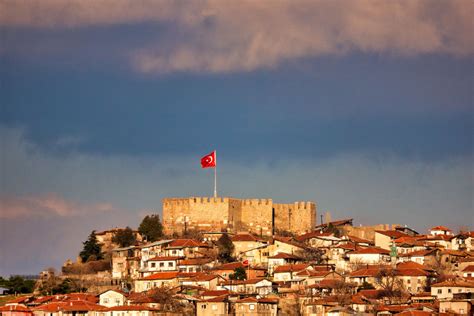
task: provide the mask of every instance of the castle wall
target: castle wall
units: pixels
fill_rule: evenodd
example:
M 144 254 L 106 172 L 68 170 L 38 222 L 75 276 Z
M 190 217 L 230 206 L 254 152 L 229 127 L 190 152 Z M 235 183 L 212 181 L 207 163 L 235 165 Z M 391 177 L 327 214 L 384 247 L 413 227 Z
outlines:
M 291 204 L 274 204 L 274 225 L 275 231 L 287 231 L 295 233 L 302 233 L 312 231 L 316 224 L 316 204 L 312 202 L 296 202 Z
M 163 223 L 165 234 L 170 234 L 174 232 L 181 233 L 186 229 L 190 230 L 211 231 L 221 231 L 227 229 L 230 219 L 229 204 L 229 198 L 190 197 L 192 198 L 177 198 L 163 199 Z
M 273 228 L 272 216 L 273 202 L 271 199 L 246 199 L 242 200 L 241 209 L 241 224 L 239 228 L 241 230 L 246 230 L 254 233 L 258 235 L 266 235 L 271 236 Z
M 272 199 L 237 199 L 225 197 L 221 198 L 195 197 L 188 198 L 163 198 L 163 225 L 165 234 L 180 233 L 184 232 L 185 228 L 189 230 L 210 231 L 222 231 L 226 230 L 234 232 L 241 231 L 249 231 L 259 235 L 272 235 L 273 229 L 290 231 L 296 233 L 303 233 L 312 230 L 316 223 L 316 204 L 311 202 L 296 202 L 292 204 L 274 204 Z

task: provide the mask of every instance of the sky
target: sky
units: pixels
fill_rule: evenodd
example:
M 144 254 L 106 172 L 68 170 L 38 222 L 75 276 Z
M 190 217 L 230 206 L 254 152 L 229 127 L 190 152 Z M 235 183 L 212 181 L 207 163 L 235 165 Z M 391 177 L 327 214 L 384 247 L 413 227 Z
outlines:
M 211 196 L 213 192 L 213 171 L 200 168 L 199 158 L 217 149 L 218 194 L 240 198 L 272 198 L 275 202 L 316 201 L 319 213 L 330 212 L 332 219 L 353 218 L 356 226 L 389 223 L 407 225 L 425 234 L 431 226 L 445 225 L 456 231 L 474 228 L 473 191 L 473 5 L 469 0 L 331 1 L 220 1 L 48 0 L 36 1 L 0 0 L 0 275 L 35 274 L 48 267 L 59 268 L 67 258 L 75 259 L 90 231 L 120 227 L 137 228 L 145 214 L 161 213 L 161 200 L 165 197 Z

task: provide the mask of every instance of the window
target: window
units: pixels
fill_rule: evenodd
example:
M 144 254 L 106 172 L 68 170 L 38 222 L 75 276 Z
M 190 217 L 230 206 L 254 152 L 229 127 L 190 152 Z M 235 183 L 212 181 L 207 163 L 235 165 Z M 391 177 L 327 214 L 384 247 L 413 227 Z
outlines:
M 206 309 L 208 307 L 204 304 L 202 305 L 201 306 L 202 309 Z
M 407 284 L 410 284 L 411 282 L 411 280 L 409 278 L 407 281 Z
M 250 310 L 254 310 L 255 309 L 255 305 L 254 304 L 250 304 L 249 307 Z
M 438 289 L 437 292 L 437 294 L 442 294 L 442 289 Z
M 119 303 L 121 303 L 119 298 L 116 298 L 115 301 L 116 304 L 119 305 L 121 304 Z
M 169 262 L 168 265 L 168 267 L 173 267 L 174 266 L 173 262 Z
M 109 301 L 109 299 L 108 298 L 104 298 L 103 301 L 104 303 L 108 303 Z
M 153 263 L 152 261 L 151 266 L 153 269 L 156 265 L 156 263 L 154 262 Z
M 164 267 L 164 262 L 160 262 L 159 266 L 162 267 Z
M 451 293 L 452 291 L 452 289 L 448 289 L 448 293 Z

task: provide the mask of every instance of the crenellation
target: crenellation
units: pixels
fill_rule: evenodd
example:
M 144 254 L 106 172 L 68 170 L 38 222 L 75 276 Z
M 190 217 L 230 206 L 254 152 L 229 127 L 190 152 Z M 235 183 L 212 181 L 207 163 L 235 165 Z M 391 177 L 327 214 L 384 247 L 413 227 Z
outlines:
M 272 235 L 275 230 L 286 230 L 297 233 L 311 230 L 316 225 L 316 203 L 310 202 L 298 201 L 286 204 L 274 203 L 272 199 L 268 198 L 237 199 L 229 197 L 191 197 L 187 198 L 163 198 L 163 220 L 165 233 L 181 232 L 185 229 L 200 229 L 205 227 L 212 230 L 247 231 L 262 235 Z

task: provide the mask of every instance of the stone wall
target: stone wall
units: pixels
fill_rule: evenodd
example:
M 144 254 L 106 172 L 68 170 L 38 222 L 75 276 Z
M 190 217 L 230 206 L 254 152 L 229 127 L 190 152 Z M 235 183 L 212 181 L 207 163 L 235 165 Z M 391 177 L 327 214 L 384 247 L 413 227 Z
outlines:
M 296 233 L 302 233 L 312 230 L 316 223 L 316 204 L 311 202 L 296 202 L 292 204 L 274 204 L 272 199 L 238 199 L 226 197 L 221 198 L 195 197 L 187 198 L 163 198 L 163 225 L 165 234 L 181 233 L 186 229 L 195 229 L 201 231 L 222 231 L 227 230 L 232 232 L 247 231 L 260 235 L 272 235 L 274 229 L 287 230 Z
M 316 204 L 312 202 L 297 202 L 290 204 L 273 204 L 274 212 L 274 226 L 275 231 L 287 231 L 295 233 L 302 233 L 312 231 L 316 223 Z

